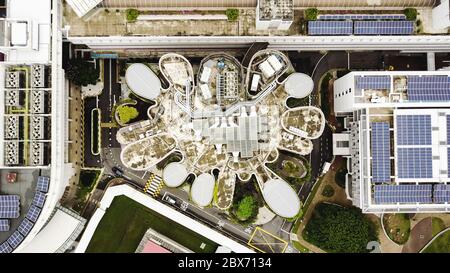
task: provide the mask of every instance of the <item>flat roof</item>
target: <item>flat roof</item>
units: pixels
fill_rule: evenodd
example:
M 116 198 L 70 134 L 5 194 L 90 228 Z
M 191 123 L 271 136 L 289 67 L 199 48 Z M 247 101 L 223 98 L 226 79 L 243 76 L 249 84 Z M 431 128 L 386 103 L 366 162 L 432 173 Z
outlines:
M 285 91 L 291 96 L 295 98 L 303 98 L 307 96 L 312 92 L 314 87 L 314 83 L 311 77 L 303 73 L 294 73 L 290 75 L 289 75 L 285 83 Z
M 264 184 L 263 192 L 263 196 L 267 204 L 273 212 L 282 217 L 287 218 L 291 218 L 295 217 L 298 213 L 300 209 L 300 202 L 299 198 L 297 194 L 291 186 L 286 182 L 280 179 L 271 179 Z
M 161 93 L 161 81 L 149 67 L 144 64 L 140 63 L 137 63 L 130 65 L 126 71 L 126 81 L 129 88 L 137 95 L 142 98 L 152 100 L 156 99 Z
M 214 176 L 208 173 L 203 173 L 196 178 L 191 187 L 191 194 L 192 200 L 200 206 L 206 206 L 210 204 L 213 198 L 214 187 L 215 185 L 215 180 Z
M 162 177 L 163 177 L 164 184 L 169 187 L 177 187 L 181 185 L 186 179 L 188 175 L 188 171 L 184 165 L 178 162 L 174 162 L 170 163 L 164 168 Z

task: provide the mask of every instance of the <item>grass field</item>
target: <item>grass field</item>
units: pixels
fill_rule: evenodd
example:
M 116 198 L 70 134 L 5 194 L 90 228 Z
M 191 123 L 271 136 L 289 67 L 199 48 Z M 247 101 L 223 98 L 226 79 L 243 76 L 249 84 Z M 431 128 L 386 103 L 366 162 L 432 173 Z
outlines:
M 155 212 L 125 196 L 119 196 L 114 198 L 112 203 L 101 220 L 92 238 L 86 251 L 88 253 L 97 253 L 101 252 L 110 253 L 134 253 L 147 229 L 150 228 L 188 248 L 197 253 L 213 253 L 219 245 Z M 200 247 L 203 242 L 206 246 L 202 249 Z
M 434 240 L 433 243 L 424 250 L 423 253 L 450 253 L 450 230 L 444 233 Z
M 432 233 L 433 237 L 437 235 L 440 232 L 445 229 L 445 225 L 444 221 L 440 218 L 436 217 L 432 217 Z

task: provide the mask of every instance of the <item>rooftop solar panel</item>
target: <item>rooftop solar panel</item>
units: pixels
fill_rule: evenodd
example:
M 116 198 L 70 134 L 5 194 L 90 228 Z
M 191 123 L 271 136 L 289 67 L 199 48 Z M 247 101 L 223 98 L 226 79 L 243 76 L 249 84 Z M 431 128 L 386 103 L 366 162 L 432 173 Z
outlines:
M 26 218 L 33 222 L 36 222 L 38 218 L 41 211 L 41 209 L 33 205 L 31 205 L 29 210 L 28 211 L 26 215 Z
M 431 145 L 432 141 L 431 130 L 432 132 L 431 123 L 431 115 L 397 115 L 396 119 L 397 145 Z
M 48 191 L 50 179 L 49 177 L 41 176 L 39 176 L 38 179 L 37 183 L 36 190 L 42 192 L 47 193 Z
M 308 34 L 311 35 L 351 35 L 353 30 L 353 23 L 350 21 L 309 21 L 308 24 Z
M 0 247 L 0 253 L 11 253 L 13 250 L 9 245 L 7 242 L 5 242 L 1 244 Z
M 26 218 L 24 218 L 20 224 L 17 229 L 22 235 L 27 236 L 31 230 L 34 224 L 34 223 L 29 220 Z
M 432 148 L 398 148 L 397 153 L 397 157 L 398 177 L 402 179 L 407 178 L 417 178 L 419 179 L 432 178 Z
M 390 89 L 391 85 L 391 77 L 389 76 L 357 76 L 355 77 L 356 83 L 356 88 L 361 89 L 376 89 L 374 90 Z
M 439 184 L 434 187 L 434 193 L 433 195 L 434 199 L 434 203 L 450 203 L 450 185 Z
M 9 220 L 5 219 L 0 219 L 0 231 L 9 231 L 10 227 L 10 225 Z
M 406 16 L 403 14 L 326 14 L 324 15 L 319 15 L 318 18 L 320 20 L 406 20 Z
M 372 122 L 371 125 L 372 130 L 371 133 L 371 142 L 372 164 L 372 181 L 376 183 L 383 182 L 389 182 L 391 174 L 390 149 L 390 140 L 389 123 L 385 122 Z
M 432 185 L 375 185 L 374 190 L 374 196 L 376 204 L 384 204 L 407 203 L 432 203 Z
M 450 101 L 450 77 L 443 75 L 436 75 L 420 76 L 412 75 L 407 77 L 407 94 L 408 100 L 413 101 Z
M 447 123 L 447 145 L 450 145 L 450 115 L 447 115 L 446 117 L 447 121 L 446 119 Z
M 7 239 L 8 244 L 14 249 L 18 247 L 21 242 L 23 241 L 24 237 L 17 231 L 13 232 L 15 233 L 10 234 L 12 235 Z
M 413 34 L 414 30 L 414 21 L 354 21 L 354 34 L 357 35 L 409 35 Z
M 46 197 L 45 194 L 44 194 L 40 192 L 36 192 L 34 197 L 32 203 L 38 207 L 42 208 L 45 202 Z

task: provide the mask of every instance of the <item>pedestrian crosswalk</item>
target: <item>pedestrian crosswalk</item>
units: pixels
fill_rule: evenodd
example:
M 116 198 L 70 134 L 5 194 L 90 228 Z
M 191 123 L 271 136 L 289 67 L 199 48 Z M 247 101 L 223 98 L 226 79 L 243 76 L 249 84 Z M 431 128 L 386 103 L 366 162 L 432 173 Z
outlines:
M 144 188 L 144 192 L 145 192 L 149 194 L 153 197 L 157 197 L 159 194 L 164 184 L 162 178 L 159 176 L 152 173 L 150 176 L 150 177 Z

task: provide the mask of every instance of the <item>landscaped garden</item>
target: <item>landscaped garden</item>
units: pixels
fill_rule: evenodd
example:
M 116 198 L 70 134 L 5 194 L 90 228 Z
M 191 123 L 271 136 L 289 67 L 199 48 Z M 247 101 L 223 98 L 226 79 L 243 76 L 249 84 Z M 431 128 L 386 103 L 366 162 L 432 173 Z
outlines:
M 310 180 L 311 167 L 308 161 L 302 157 L 289 152 L 280 150 L 278 159 L 274 162 L 267 164 L 267 167 L 280 177 L 294 186 L 306 182 Z
M 112 203 L 101 220 L 90 242 L 86 251 L 88 253 L 134 253 L 146 231 L 150 228 L 163 235 L 175 241 L 189 249 L 197 253 L 213 253 L 219 245 L 202 236 L 140 204 L 125 196 L 119 196 L 114 198 Z M 202 249 L 202 244 L 205 244 Z
M 378 241 L 377 229 L 374 223 L 361 212 L 361 210 L 355 207 L 342 207 L 334 204 L 324 203 L 319 203 L 314 209 L 313 213 L 303 232 L 303 238 L 310 243 L 315 245 L 328 252 L 341 253 L 365 253 L 370 251 L 366 247 L 369 242 L 374 241 Z
M 410 230 L 411 223 L 410 225 L 410 220 L 408 215 L 403 213 L 398 213 L 396 214 L 385 214 L 382 220 L 384 225 L 385 231 L 391 240 L 400 245 L 404 244 L 408 241 L 410 234 L 411 228 Z
M 257 188 L 256 178 L 253 175 L 249 182 L 245 182 L 238 180 L 236 181 L 235 190 L 233 199 L 233 203 L 230 208 L 230 214 L 233 220 L 239 224 L 248 225 L 254 222 L 257 218 L 258 212 L 260 207 L 264 206 L 264 202 Z
M 450 253 L 450 229 L 435 239 L 429 246 L 422 251 L 424 253 Z
M 98 179 L 100 174 L 100 170 L 91 170 L 93 169 L 86 170 L 84 169 L 80 171 L 80 177 L 78 185 L 78 190 L 76 194 L 76 202 L 74 206 L 73 205 L 73 209 L 79 212 L 81 212 L 82 211 L 87 200 L 87 197 L 92 190 L 94 189 L 96 182 Z

